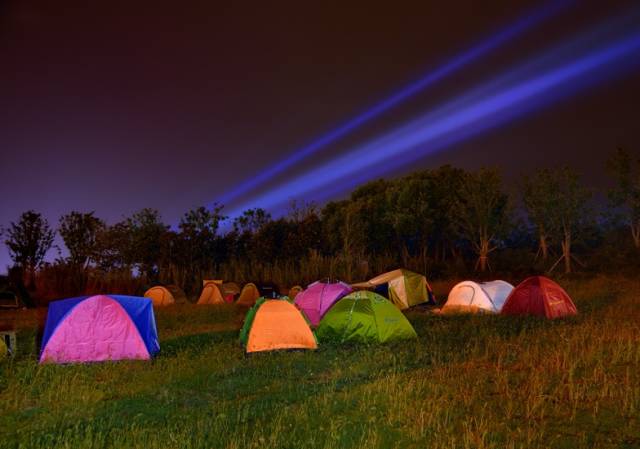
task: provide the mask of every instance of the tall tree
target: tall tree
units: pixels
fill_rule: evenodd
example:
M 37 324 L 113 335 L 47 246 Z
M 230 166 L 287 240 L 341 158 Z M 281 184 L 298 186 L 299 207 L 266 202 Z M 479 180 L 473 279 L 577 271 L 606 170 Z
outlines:
M 107 272 L 118 269 L 130 270 L 134 263 L 132 259 L 131 238 L 126 222 L 120 222 L 110 226 L 106 226 L 98 231 L 96 235 L 95 248 L 93 255 L 97 268 L 104 272 Z
M 290 231 L 285 243 L 284 253 L 290 258 L 297 260 L 303 255 L 307 255 L 312 251 L 316 251 L 320 249 L 321 236 L 322 230 L 318 209 L 315 203 L 299 203 L 294 200 L 290 204 L 287 219 L 290 225 Z
M 456 223 L 455 210 L 465 174 L 464 170 L 452 167 L 447 164 L 429 172 L 431 196 L 432 221 L 433 221 L 429 238 L 430 243 L 433 249 L 433 255 L 436 260 L 444 261 L 448 255 L 455 256 L 456 247 L 455 243 L 457 231 Z
M 210 270 L 216 261 L 216 252 L 217 234 L 221 221 L 225 219 L 222 213 L 223 206 L 215 204 L 211 209 L 200 207 L 185 213 L 179 224 L 179 240 L 181 248 L 181 258 L 189 276 L 188 284 L 199 283 L 205 271 Z M 194 285 L 190 285 L 186 287 L 188 291 Z
M 406 267 L 408 254 L 419 252 L 425 261 L 432 230 L 435 213 L 432 208 L 433 198 L 432 180 L 429 172 L 423 171 L 403 178 L 387 191 L 388 212 L 386 216 L 395 232 L 398 243 L 398 247 L 402 249 L 402 263 Z
M 317 215 L 318 209 L 316 203 L 312 201 L 308 202 L 299 201 L 294 199 L 290 201 L 287 212 L 287 217 L 291 220 L 295 222 L 300 222 L 304 220 L 308 217 L 312 215 Z
M 333 256 L 337 256 L 344 264 L 344 280 L 351 282 L 354 275 L 353 268 L 358 256 L 364 253 L 364 246 L 363 235 L 355 217 L 355 212 L 353 203 L 349 200 L 328 202 L 323 208 L 321 212 L 322 243 L 324 244 L 324 251 Z
M 104 229 L 106 223 L 94 216 L 94 212 L 84 213 L 73 211 L 60 218 L 58 230 L 69 252 L 67 260 L 70 264 L 79 267 L 86 267 L 92 257 L 95 253 L 96 245 L 96 240 L 98 233 Z
M 637 161 L 633 161 L 629 152 L 619 147 L 611 156 L 607 162 L 607 168 L 609 173 L 614 179 L 616 184 L 608 193 L 611 206 L 623 214 L 624 220 L 629 227 L 634 245 L 638 249 L 640 249 L 640 165 Z
M 348 208 L 350 215 L 350 227 L 357 237 L 354 242 L 356 247 L 360 247 L 363 251 L 371 255 L 379 255 L 387 253 L 399 254 L 398 242 L 391 221 L 388 217 L 391 212 L 388 202 L 388 191 L 393 188 L 395 182 L 379 179 L 367 183 L 354 190 L 351 195 Z
M 42 263 L 46 254 L 51 247 L 54 239 L 55 231 L 51 229 L 47 220 L 40 214 L 32 210 L 29 210 L 21 215 L 17 223 L 11 222 L 9 228 L 5 231 L 8 238 L 4 241 L 8 248 L 13 262 L 29 275 L 29 282 L 33 288 L 35 281 L 35 271 Z
M 287 255 L 285 252 L 288 240 L 293 232 L 294 228 L 292 223 L 284 218 L 270 221 L 260 228 L 254 236 L 251 252 L 254 260 L 259 261 L 265 261 L 270 260 L 272 261 L 285 259 Z
M 344 230 L 343 228 L 345 212 L 348 205 L 348 200 L 331 201 L 324 205 L 321 211 L 322 237 L 323 247 L 323 251 L 327 254 L 333 255 L 338 253 L 341 249 L 343 245 L 343 238 Z
M 556 234 L 555 228 L 558 224 L 553 221 L 555 216 L 554 209 L 559 208 L 557 191 L 559 190 L 558 179 L 549 169 L 540 169 L 531 176 L 525 177 L 522 187 L 522 196 L 524 205 L 530 222 L 535 226 L 538 240 L 538 250 L 536 256 L 536 260 L 539 256 L 543 262 L 547 262 L 549 253 L 550 236 Z
M 127 232 L 128 244 L 124 254 L 126 262 L 136 266 L 140 272 L 146 276 L 148 280 L 155 280 L 158 275 L 158 263 L 162 255 L 162 247 L 163 235 L 168 231 L 169 227 L 163 223 L 159 211 L 153 209 L 145 208 L 135 213 L 124 221 L 124 226 Z
M 498 171 L 494 169 L 482 169 L 476 172 L 468 173 L 464 175 L 458 197 L 455 206 L 455 215 L 458 221 L 461 236 L 470 243 L 478 258 L 474 269 L 484 272 L 489 268 L 489 254 L 497 248 L 497 243 L 506 230 L 509 219 L 509 196 L 503 191 L 501 177 Z
M 236 232 L 240 234 L 245 232 L 254 233 L 257 231 L 271 220 L 271 215 L 262 208 L 255 208 L 253 209 L 249 209 L 244 211 L 241 216 L 235 218 L 233 222 L 233 227 Z
M 549 271 L 553 270 L 559 262 L 564 261 L 564 270 L 567 274 L 572 272 L 572 261 L 578 261 L 572 253 L 572 246 L 583 231 L 589 216 L 588 202 L 592 193 L 582 184 L 578 174 L 574 171 L 566 167 L 552 172 L 552 181 L 555 185 L 555 189 L 551 193 L 554 197 L 549 212 L 557 240 L 560 241 L 562 254 Z

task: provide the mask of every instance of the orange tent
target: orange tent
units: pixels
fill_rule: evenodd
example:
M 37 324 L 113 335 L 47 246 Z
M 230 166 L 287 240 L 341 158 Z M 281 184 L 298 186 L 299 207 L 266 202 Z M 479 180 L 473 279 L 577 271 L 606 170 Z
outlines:
M 260 295 L 259 291 L 256 285 L 252 283 L 247 283 L 243 288 L 237 301 L 236 300 L 236 304 L 246 306 L 253 306 L 256 302 Z
M 275 299 L 266 300 L 261 298 L 252 309 L 248 312 L 240 337 L 245 346 L 247 353 L 283 349 L 317 349 L 317 343 L 314 335 L 303 315 L 295 306 L 287 301 Z
M 198 300 L 197 304 L 224 304 L 225 302 L 219 287 L 220 283 L 213 281 L 203 281 L 204 286 L 200 296 Z
M 154 307 L 172 305 L 178 303 L 187 303 L 187 298 L 183 291 L 178 287 L 174 285 L 169 285 L 163 286 L 159 285 L 149 289 L 144 293 L 144 297 L 152 299 Z

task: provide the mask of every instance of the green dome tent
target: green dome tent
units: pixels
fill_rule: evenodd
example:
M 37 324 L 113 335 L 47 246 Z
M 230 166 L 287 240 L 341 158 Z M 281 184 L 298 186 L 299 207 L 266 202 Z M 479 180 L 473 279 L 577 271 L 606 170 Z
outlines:
M 350 341 L 364 343 L 380 343 L 417 338 L 417 334 L 407 319 L 398 309 L 395 305 L 385 298 L 371 291 L 357 291 L 346 296 L 334 304 L 325 315 L 318 326 L 316 334 L 320 341 L 328 341 L 343 342 Z

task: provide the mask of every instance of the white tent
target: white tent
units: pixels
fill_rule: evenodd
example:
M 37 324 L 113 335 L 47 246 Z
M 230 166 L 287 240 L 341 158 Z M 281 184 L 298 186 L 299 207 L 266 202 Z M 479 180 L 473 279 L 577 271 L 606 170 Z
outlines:
M 454 286 L 450 292 L 446 303 L 442 308 L 442 313 L 453 312 L 472 312 L 499 313 L 509 294 L 514 289 L 513 285 L 501 280 L 482 283 L 478 283 L 471 281 L 464 281 Z

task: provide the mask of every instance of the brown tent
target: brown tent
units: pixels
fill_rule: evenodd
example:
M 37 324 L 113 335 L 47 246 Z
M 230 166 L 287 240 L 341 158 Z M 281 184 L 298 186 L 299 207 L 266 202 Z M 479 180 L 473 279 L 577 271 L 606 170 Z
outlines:
M 221 304 L 225 303 L 223 296 L 220 289 L 221 285 L 217 282 L 209 281 L 203 281 L 204 286 L 200 296 L 197 302 L 200 305 Z
M 164 306 L 187 302 L 187 298 L 183 290 L 175 285 L 170 285 L 162 286 L 158 285 L 151 288 L 145 292 L 144 297 L 152 299 L 154 307 L 160 306 Z
M 261 296 L 257 287 L 254 283 L 247 283 L 243 288 L 237 301 L 236 300 L 236 304 L 244 306 L 253 306 L 256 302 L 256 300 Z

